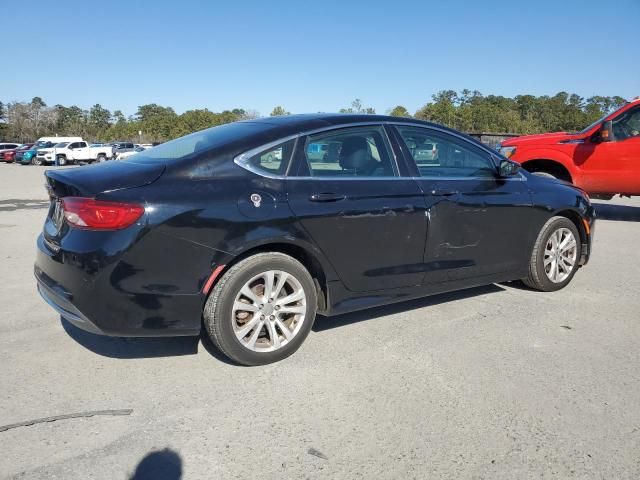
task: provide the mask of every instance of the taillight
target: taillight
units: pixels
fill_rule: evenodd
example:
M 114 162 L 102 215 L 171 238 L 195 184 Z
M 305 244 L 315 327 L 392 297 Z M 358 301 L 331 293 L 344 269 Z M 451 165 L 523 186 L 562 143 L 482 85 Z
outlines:
M 123 229 L 133 224 L 141 217 L 144 212 L 144 207 L 140 205 L 126 203 L 101 201 L 90 198 L 76 197 L 64 197 L 62 200 L 62 207 L 66 221 L 73 226 L 84 229 L 109 230 L 116 230 Z

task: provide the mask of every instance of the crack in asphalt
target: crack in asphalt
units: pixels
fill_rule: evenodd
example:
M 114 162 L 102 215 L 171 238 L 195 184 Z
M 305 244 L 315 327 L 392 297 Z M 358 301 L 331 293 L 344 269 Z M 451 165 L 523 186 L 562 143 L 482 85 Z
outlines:
M 43 423 L 48 423 L 63 420 L 77 418 L 83 418 L 97 416 L 120 416 L 129 415 L 134 411 L 131 409 L 124 409 L 120 410 L 111 410 L 89 411 L 69 414 L 47 417 L 25 421 L 8 425 L 0 426 L 0 433 L 11 429 Z

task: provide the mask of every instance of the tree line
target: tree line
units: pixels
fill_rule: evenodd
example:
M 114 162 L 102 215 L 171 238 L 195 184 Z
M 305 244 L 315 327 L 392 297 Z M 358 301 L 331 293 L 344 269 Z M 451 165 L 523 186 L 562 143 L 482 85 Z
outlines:
M 61 105 L 48 106 L 41 97 L 35 97 L 29 102 L 0 102 L 0 139 L 24 142 L 44 136 L 80 136 L 91 141 L 129 140 L 147 142 L 165 141 L 199 130 L 239 120 L 255 118 L 259 116 L 257 112 L 238 108 L 216 112 L 206 109 L 196 109 L 177 114 L 171 107 L 154 104 L 141 105 L 135 114 L 127 117 L 120 110 L 110 111 L 97 103 L 87 110 L 74 105 L 69 107 Z M 445 125 L 466 132 L 485 132 L 526 134 L 553 131 L 578 131 L 607 113 L 627 102 L 621 97 L 594 96 L 586 99 L 578 95 L 561 92 L 553 96 L 518 95 L 513 98 L 493 95 L 484 95 L 478 91 L 465 90 L 460 91 L 446 90 L 434 94 L 431 100 L 412 115 L 404 106 L 399 105 L 385 112 L 393 116 L 412 117 Z M 360 99 L 355 99 L 350 106 L 339 110 L 343 113 L 376 114 L 375 108 L 365 106 Z M 269 115 L 274 116 L 291 114 L 282 106 L 276 106 Z

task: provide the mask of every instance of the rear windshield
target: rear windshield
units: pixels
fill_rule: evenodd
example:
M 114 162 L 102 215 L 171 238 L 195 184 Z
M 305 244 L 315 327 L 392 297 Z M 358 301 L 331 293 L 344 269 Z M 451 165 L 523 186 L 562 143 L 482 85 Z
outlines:
M 170 161 L 184 158 L 200 151 L 204 151 L 236 141 L 243 137 L 273 128 L 271 124 L 255 122 L 235 122 L 196 132 L 142 151 L 123 160 L 134 163 L 148 163 L 159 162 L 166 163 Z

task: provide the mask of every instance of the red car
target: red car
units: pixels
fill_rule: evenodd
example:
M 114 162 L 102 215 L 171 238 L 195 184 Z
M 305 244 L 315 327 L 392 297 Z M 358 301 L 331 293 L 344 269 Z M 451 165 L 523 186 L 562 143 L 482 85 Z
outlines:
M 507 157 L 522 164 L 524 168 L 530 172 L 567 181 L 579 186 L 595 198 L 610 199 L 616 194 L 628 196 L 640 194 L 640 96 L 614 112 L 606 116 L 577 133 L 569 133 L 565 132 L 523 136 L 504 141 L 500 146 L 500 152 Z
M 16 148 L 4 151 L 0 153 L 0 160 L 9 163 L 15 162 L 16 156 L 19 152 L 23 152 L 28 150 L 35 144 L 31 143 L 30 143 L 20 145 Z

